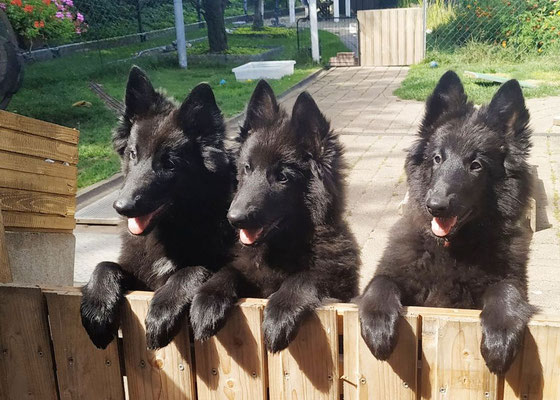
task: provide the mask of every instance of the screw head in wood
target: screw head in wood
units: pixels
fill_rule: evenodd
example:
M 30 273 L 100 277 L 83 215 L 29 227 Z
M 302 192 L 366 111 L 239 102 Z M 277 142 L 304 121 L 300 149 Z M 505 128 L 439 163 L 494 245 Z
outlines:
M 146 364 L 144 360 L 141 360 L 140 362 L 140 366 L 141 368 L 145 368 Z
M 105 362 L 105 365 L 108 367 L 112 366 L 111 365 L 111 361 L 107 359 Z
M 366 383 L 366 379 L 362 377 L 360 380 L 360 384 L 365 385 Z
M 185 369 L 184 365 L 183 364 L 179 364 L 178 368 L 179 368 L 180 371 L 184 371 Z
M 217 370 L 214 368 L 211 369 L 211 374 L 213 375 L 217 375 Z
M 446 393 L 446 389 L 445 387 L 441 387 L 439 391 L 440 393 L 444 394 Z
M 409 388 L 409 386 L 407 382 L 402 382 L 402 386 L 407 389 Z

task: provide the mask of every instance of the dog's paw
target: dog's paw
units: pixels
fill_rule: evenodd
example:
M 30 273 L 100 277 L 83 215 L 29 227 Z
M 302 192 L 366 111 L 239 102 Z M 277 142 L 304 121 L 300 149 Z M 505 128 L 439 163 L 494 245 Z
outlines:
M 202 290 L 194 296 L 190 309 L 190 320 L 195 340 L 205 340 L 213 336 L 224 326 L 228 312 L 230 311 L 234 304 L 234 300 L 232 298 L 216 293 Z
M 390 314 L 377 311 L 360 311 L 361 334 L 366 344 L 374 356 L 380 360 L 388 360 L 396 345 L 398 337 L 398 325 L 399 313 L 394 313 Z
M 306 310 L 296 309 L 290 309 L 276 304 L 271 300 L 265 310 L 263 322 L 262 326 L 266 349 L 271 352 L 275 353 L 285 349 L 297 334 L 300 324 L 308 313 Z
M 508 324 L 503 321 L 493 321 L 491 322 L 482 320 L 482 338 L 480 350 L 488 368 L 492 373 L 500 375 L 505 374 L 510 367 L 519 349 L 523 338 L 524 326 L 519 326 L 519 324 Z
M 88 296 L 82 297 L 80 310 L 82 323 L 92 342 L 97 348 L 104 349 L 107 347 L 117 334 L 119 321 L 118 304 L 110 303 L 102 303 L 89 298 Z
M 146 330 L 146 339 L 148 349 L 153 350 L 167 346 L 179 332 L 183 323 L 186 310 L 186 306 L 179 304 L 175 304 L 164 299 L 158 298 L 157 292 L 151 303 L 145 320 Z

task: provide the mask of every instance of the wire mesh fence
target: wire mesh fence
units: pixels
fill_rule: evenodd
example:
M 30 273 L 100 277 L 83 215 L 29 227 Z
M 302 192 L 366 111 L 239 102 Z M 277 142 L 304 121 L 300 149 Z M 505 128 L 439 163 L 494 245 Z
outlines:
M 519 59 L 525 56 L 557 51 L 560 38 L 560 7 L 557 1 L 553 0 L 427 0 L 426 20 L 427 24 L 426 37 L 426 51 L 436 51 L 451 52 L 465 46 L 482 45 Z
M 346 48 L 345 50 L 354 53 L 355 57 L 359 57 L 359 23 L 355 17 L 341 17 L 335 18 L 332 16 L 318 18 L 318 27 L 319 31 L 327 32 L 338 37 Z M 303 55 L 311 55 L 311 45 L 310 22 L 308 17 L 303 17 L 296 20 L 297 34 L 297 40 L 298 52 Z M 323 53 L 322 48 L 329 43 L 324 36 L 323 40 L 319 40 L 320 52 Z

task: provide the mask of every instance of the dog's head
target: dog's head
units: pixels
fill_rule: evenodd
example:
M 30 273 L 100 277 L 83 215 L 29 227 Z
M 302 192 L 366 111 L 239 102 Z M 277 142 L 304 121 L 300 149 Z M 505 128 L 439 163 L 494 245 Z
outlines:
M 342 150 L 337 138 L 330 129 L 329 124 L 309 94 L 305 92 L 299 95 L 293 108 L 292 117 L 288 116 L 278 105 L 271 87 L 264 81 L 260 81 L 257 86 L 248 105 L 246 119 L 241 129 L 240 138 L 242 144 L 238 161 L 238 189 L 228 213 L 229 222 L 240 231 L 240 241 L 246 245 L 254 245 L 271 240 L 284 232 L 289 232 L 293 236 L 308 233 L 309 227 L 321 224 L 340 215 L 343 193 L 341 155 Z
M 530 188 L 529 170 L 526 161 L 530 148 L 529 115 L 519 83 L 513 79 L 502 85 L 489 104 L 478 109 L 468 102 L 460 79 L 454 72 L 449 71 L 442 76 L 433 93 L 427 101 L 425 115 L 419 132 L 420 138 L 410 149 L 406 163 L 409 187 L 414 206 L 425 217 L 428 230 L 438 237 L 450 238 L 457 234 L 464 226 L 472 222 L 489 226 L 493 224 L 516 224 L 527 207 Z
M 200 84 L 194 88 L 182 104 L 178 106 L 154 89 L 147 76 L 137 67 L 133 67 L 130 72 L 125 95 L 125 112 L 113 137 L 114 148 L 120 156 L 125 180 L 114 206 L 118 213 L 128 218 L 128 226 L 130 233 L 138 235 L 148 233 L 158 220 L 174 202 L 205 195 L 200 191 L 209 175 L 222 172 L 229 164 L 223 144 L 224 130 L 223 118 L 216 104 L 212 89 L 206 84 Z

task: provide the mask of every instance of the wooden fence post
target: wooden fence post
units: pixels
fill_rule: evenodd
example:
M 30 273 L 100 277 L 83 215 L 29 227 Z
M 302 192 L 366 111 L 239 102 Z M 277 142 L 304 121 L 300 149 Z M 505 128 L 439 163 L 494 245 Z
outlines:
M 9 260 L 8 252 L 6 243 L 5 234 L 1 208 L 0 211 L 0 283 L 9 283 L 13 281 L 13 279 L 10 265 Z

